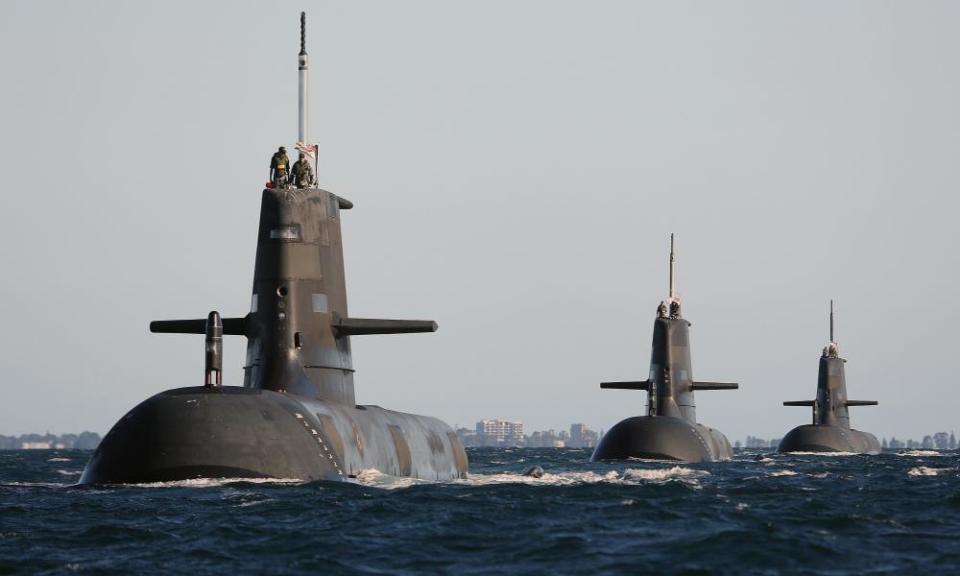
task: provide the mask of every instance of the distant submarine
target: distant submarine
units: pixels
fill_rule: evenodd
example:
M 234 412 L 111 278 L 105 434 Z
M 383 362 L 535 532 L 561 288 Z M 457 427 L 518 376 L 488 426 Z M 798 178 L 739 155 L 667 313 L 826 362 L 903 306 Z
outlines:
M 592 456 L 594 461 L 634 458 L 694 462 L 725 460 L 732 458 L 732 449 L 728 439 L 720 432 L 696 422 L 694 390 L 726 390 L 739 388 L 737 383 L 702 382 L 693 380 L 689 340 L 689 322 L 680 316 L 680 301 L 675 289 L 675 264 L 673 235 L 671 233 L 669 314 L 662 302 L 654 326 L 649 379 L 643 381 L 601 382 L 601 388 L 610 389 L 643 390 L 647 392 L 647 415 L 631 417 L 616 424 L 601 439 Z
M 214 311 L 205 319 L 151 322 L 151 332 L 206 334 L 206 365 L 204 385 L 166 390 L 137 405 L 114 425 L 86 465 L 80 483 L 140 483 L 200 478 L 285 478 L 305 480 L 345 480 L 368 468 L 391 475 L 443 480 L 466 477 L 468 465 L 466 453 L 452 429 L 441 420 L 355 404 L 350 336 L 436 331 L 433 321 L 363 319 L 348 317 L 340 223 L 341 211 L 353 207 L 350 202 L 322 189 L 263 189 L 250 314 L 241 318 L 222 318 Z M 244 386 L 221 386 L 222 335 L 246 335 L 248 342 Z M 305 47 L 305 14 L 301 14 L 299 150 L 313 152 L 306 133 L 307 57 Z
M 783 402 L 785 406 L 801 406 L 812 407 L 812 424 L 799 426 L 791 430 L 781 441 L 778 448 L 778 452 L 841 452 L 875 454 L 880 453 L 881 447 L 876 437 L 869 433 L 855 430 L 850 427 L 848 407 L 877 405 L 878 401 L 848 400 L 845 381 L 845 359 L 840 357 L 837 343 L 834 337 L 834 324 L 833 301 L 830 306 L 830 343 L 824 348 L 820 358 L 816 400 Z

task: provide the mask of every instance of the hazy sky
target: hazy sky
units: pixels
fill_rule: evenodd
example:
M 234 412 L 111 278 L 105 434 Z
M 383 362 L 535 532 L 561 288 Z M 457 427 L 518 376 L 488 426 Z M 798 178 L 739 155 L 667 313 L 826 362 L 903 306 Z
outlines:
M 530 431 L 583 421 L 598 429 L 644 411 L 643 393 L 598 390 L 600 380 L 645 378 L 655 307 L 666 296 L 668 233 L 677 233 L 679 286 L 691 331 L 695 374 L 699 379 L 740 381 L 740 391 L 698 393 L 698 419 L 738 440 L 749 434 L 773 437 L 809 420 L 809 409 L 781 407 L 781 401 L 813 398 L 820 350 L 827 341 L 827 301 L 837 299 L 837 330 L 851 399 L 879 399 L 880 407 L 853 409 L 853 426 L 884 436 L 913 436 L 960 428 L 958 406 L 958 183 L 960 179 L 960 4 L 949 2 L 324 2 L 216 3 L 4 1 L 0 19 L 0 172 L 4 180 L 0 213 L 0 368 L 3 372 L 0 433 L 105 431 L 127 410 L 156 391 L 202 383 L 203 337 L 148 334 L 151 319 L 246 314 L 249 306 L 260 195 L 273 149 L 296 141 L 298 15 L 307 9 L 311 80 L 311 134 L 321 150 L 320 185 L 356 203 L 342 218 L 350 309 L 352 316 L 436 319 L 437 334 L 354 337 L 357 400 L 468 425 L 488 416 L 523 420 Z M 227 337 L 225 384 L 241 385 L 244 338 Z

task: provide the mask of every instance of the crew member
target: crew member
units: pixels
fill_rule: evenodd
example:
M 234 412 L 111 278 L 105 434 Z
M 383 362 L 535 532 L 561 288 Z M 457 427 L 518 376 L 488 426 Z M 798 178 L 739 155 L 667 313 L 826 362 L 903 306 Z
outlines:
M 289 160 L 286 153 L 285 147 L 281 146 L 271 159 L 270 169 L 271 175 L 271 180 L 276 187 L 286 187 L 289 178 L 288 173 Z
M 297 161 L 292 168 L 291 181 L 297 188 L 302 189 L 309 188 L 313 183 L 314 178 L 313 171 L 307 159 L 305 154 L 301 152 Z
M 667 307 L 663 300 L 661 301 L 657 309 L 657 314 L 658 318 L 666 318 L 667 316 Z
M 670 304 L 670 319 L 678 319 L 681 317 L 680 304 L 678 300 L 672 300 Z

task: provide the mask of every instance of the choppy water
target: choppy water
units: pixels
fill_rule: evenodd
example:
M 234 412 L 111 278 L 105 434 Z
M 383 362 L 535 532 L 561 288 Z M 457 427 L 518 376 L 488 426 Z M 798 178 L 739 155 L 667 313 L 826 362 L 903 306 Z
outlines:
M 95 488 L 74 486 L 89 453 L 74 451 L 0 452 L 0 573 L 213 573 L 518 574 L 719 573 L 736 574 L 957 573 L 960 569 L 960 458 L 958 454 L 917 451 L 873 456 L 776 456 L 755 462 L 756 451 L 741 451 L 733 462 L 703 465 L 631 462 L 616 464 L 589 464 L 587 450 L 519 449 L 470 449 L 471 479 L 439 484 L 389 478 L 370 470 L 355 484 L 204 480 L 146 486 Z M 536 463 L 548 473 L 538 480 L 520 474 Z

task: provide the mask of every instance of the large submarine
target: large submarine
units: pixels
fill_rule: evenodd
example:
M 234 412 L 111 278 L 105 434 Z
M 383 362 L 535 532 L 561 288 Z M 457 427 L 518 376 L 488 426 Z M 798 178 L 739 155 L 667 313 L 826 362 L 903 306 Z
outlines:
M 830 306 L 830 340 L 820 356 L 816 399 L 805 401 L 786 401 L 783 406 L 803 406 L 812 408 L 812 423 L 794 428 L 780 441 L 778 452 L 835 452 L 877 454 L 882 450 L 880 444 L 873 434 L 852 429 L 850 425 L 849 407 L 878 405 L 878 401 L 860 400 L 848 400 L 845 379 L 845 359 L 840 357 L 837 343 L 834 337 L 834 322 L 833 301 Z
M 726 437 L 719 431 L 696 422 L 694 391 L 738 389 L 738 384 L 730 383 L 694 381 L 690 353 L 689 322 L 681 317 L 680 300 L 675 289 L 675 270 L 674 239 L 671 233 L 669 311 L 664 303 L 660 304 L 654 326 L 649 378 L 643 381 L 605 382 L 600 384 L 603 389 L 643 390 L 647 392 L 647 415 L 631 417 L 619 422 L 602 437 L 592 456 L 592 461 L 617 460 L 631 458 L 696 462 L 726 460 L 732 458 L 732 448 Z
M 432 321 L 367 319 L 348 316 L 341 237 L 341 212 L 352 207 L 351 202 L 314 186 L 306 189 L 268 186 L 262 194 L 251 309 L 245 317 L 223 318 L 211 311 L 206 319 L 153 321 L 151 332 L 205 334 L 205 384 L 163 391 L 136 406 L 116 423 L 93 454 L 82 475 L 80 483 L 140 483 L 201 478 L 284 478 L 306 480 L 346 480 L 367 468 L 391 475 L 443 480 L 466 477 L 468 463 L 465 451 L 452 429 L 438 419 L 392 411 L 375 406 L 356 405 L 350 339 L 358 335 L 433 332 L 438 326 Z M 222 338 L 224 334 L 247 336 L 248 342 L 243 386 L 222 386 Z M 305 42 L 305 15 L 301 13 L 301 47 L 299 55 L 299 150 L 313 154 L 317 148 L 308 144 L 306 120 L 308 63 Z

